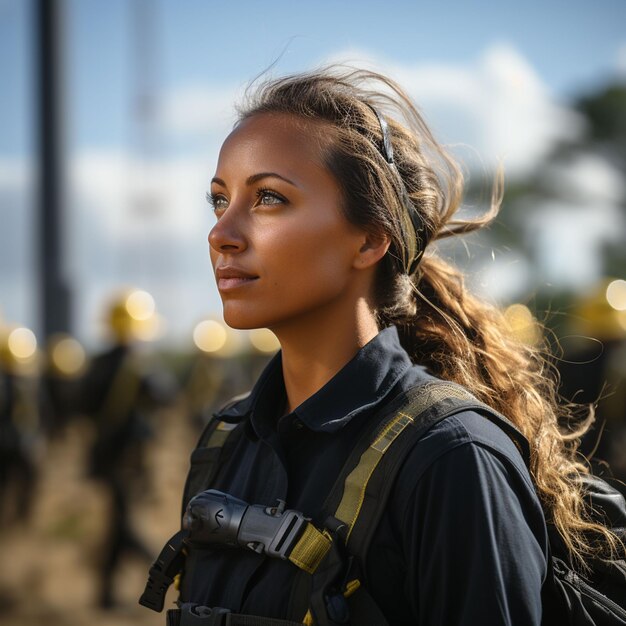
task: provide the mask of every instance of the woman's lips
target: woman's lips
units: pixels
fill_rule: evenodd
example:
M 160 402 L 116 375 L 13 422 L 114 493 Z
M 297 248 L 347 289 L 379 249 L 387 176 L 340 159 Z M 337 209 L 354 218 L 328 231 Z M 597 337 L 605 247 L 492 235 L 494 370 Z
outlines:
M 216 268 L 216 276 L 218 289 L 221 291 L 227 291 L 239 288 L 249 284 L 258 279 L 258 277 L 242 269 L 228 266 Z
M 250 283 L 258 279 L 255 277 L 232 277 L 230 278 L 219 278 L 217 282 L 218 289 L 221 291 L 225 291 L 232 290 Z

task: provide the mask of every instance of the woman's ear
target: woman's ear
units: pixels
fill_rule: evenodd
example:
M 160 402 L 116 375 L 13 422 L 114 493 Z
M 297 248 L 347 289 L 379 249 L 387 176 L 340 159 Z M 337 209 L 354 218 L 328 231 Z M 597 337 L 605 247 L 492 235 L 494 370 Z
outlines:
M 373 266 L 377 264 L 387 252 L 390 246 L 391 241 L 389 236 L 385 234 L 380 234 L 364 233 L 364 240 L 354 260 L 354 267 L 358 269 L 365 269 Z

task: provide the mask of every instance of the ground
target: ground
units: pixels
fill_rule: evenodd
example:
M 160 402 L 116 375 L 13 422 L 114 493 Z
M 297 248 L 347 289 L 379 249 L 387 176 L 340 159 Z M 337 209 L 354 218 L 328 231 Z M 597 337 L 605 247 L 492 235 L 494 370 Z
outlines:
M 125 561 L 116 580 L 119 607 L 104 612 L 96 607 L 97 589 L 96 568 L 105 530 L 106 494 L 98 483 L 86 478 L 86 453 L 91 432 L 86 421 L 71 423 L 63 435 L 43 448 L 40 460 L 41 474 L 31 518 L 27 523 L 0 528 L 0 553 L 3 557 L 0 572 L 0 626 L 80 626 L 97 624 L 101 626 L 163 626 L 165 617 L 140 606 L 137 601 L 142 592 L 149 563 L 139 559 Z M 147 456 L 152 486 L 137 497 L 132 523 L 155 557 L 165 542 L 179 527 L 180 502 L 189 456 L 197 436 L 180 409 L 173 408 L 161 412 L 157 418 L 157 437 Z M 173 606 L 175 593 L 172 589 L 166 598 L 166 607 Z

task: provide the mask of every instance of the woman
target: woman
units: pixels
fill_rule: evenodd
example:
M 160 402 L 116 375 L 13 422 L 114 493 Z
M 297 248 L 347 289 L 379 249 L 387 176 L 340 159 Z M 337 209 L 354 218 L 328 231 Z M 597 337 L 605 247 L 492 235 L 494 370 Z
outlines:
M 537 352 L 514 341 L 498 311 L 468 293 L 460 273 L 435 254 L 432 244 L 438 239 L 475 230 L 488 223 L 498 211 L 499 193 L 484 218 L 471 222 L 456 217 L 464 182 L 458 168 L 437 143 L 401 88 L 382 75 L 356 70 L 327 70 L 270 81 L 261 87 L 240 112 L 239 122 L 223 144 L 209 195 L 217 220 L 209 235 L 210 251 L 227 324 L 238 329 L 269 327 L 280 340 L 281 350 L 263 373 L 250 395 L 229 405 L 216 417 L 238 433 L 209 481 L 192 474 L 189 496 L 212 487 L 244 502 L 271 507 L 281 500 L 323 529 L 329 512 L 324 504 L 362 432 L 371 426 L 401 394 L 437 377 L 458 383 L 510 419 L 531 444 L 530 474 L 513 440 L 498 426 L 475 411 L 466 411 L 435 424 L 411 449 L 395 477 L 388 501 L 373 533 L 360 580 L 388 624 L 501 624 L 527 626 L 542 622 L 541 591 L 547 570 L 547 534 L 543 508 L 573 554 L 583 560 L 592 549 L 587 531 L 611 535 L 581 517 L 581 497 L 572 477 L 583 470 L 574 460 L 574 452 L 558 429 L 554 384 Z M 311 583 L 292 562 L 248 550 L 190 540 L 182 575 L 181 612 L 171 617 L 173 623 L 217 623 L 224 611 L 300 623 L 343 623 L 345 614 L 326 616 L 310 609 Z M 215 512 L 214 533 L 226 525 L 223 507 Z M 196 466 L 205 460 L 201 448 L 191 460 Z M 193 533 L 194 519 L 185 523 Z

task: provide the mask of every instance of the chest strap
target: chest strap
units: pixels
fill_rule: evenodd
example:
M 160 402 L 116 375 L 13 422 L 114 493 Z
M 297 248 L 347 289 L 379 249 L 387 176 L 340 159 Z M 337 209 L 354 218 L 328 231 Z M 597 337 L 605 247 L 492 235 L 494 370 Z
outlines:
M 290 561 L 309 573 L 313 573 L 330 548 L 332 539 L 328 531 L 319 531 L 303 513 L 293 510 L 285 510 L 285 502 L 279 500 L 275 506 L 254 505 L 217 490 L 209 489 L 198 494 L 190 500 L 183 518 L 183 529 L 189 533 L 185 541 L 192 545 L 220 544 L 249 549 L 261 554 Z

